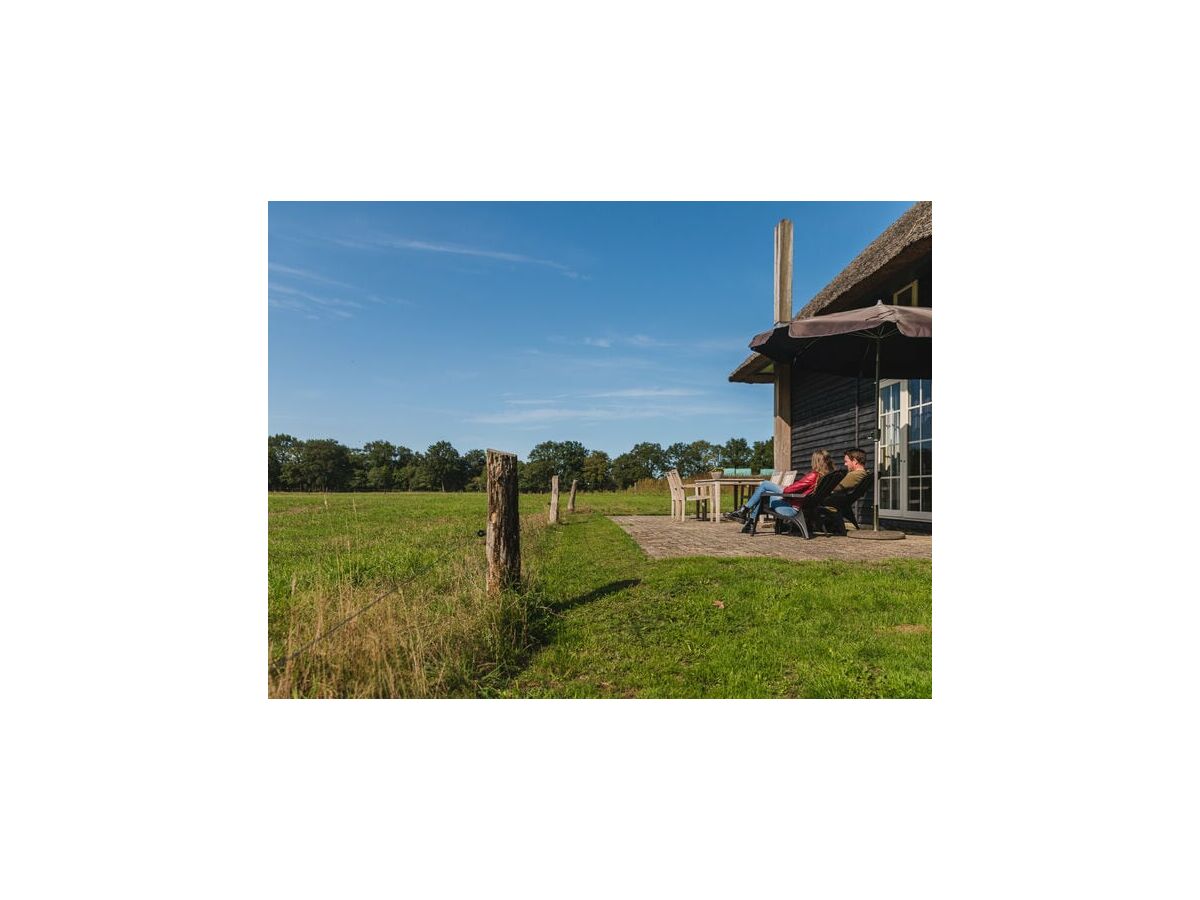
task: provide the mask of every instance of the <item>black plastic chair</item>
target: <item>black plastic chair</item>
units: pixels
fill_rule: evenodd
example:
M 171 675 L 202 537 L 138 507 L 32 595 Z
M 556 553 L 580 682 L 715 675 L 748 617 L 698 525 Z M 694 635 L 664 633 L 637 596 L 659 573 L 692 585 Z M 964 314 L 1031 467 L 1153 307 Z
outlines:
M 860 528 L 858 520 L 854 511 L 854 507 L 858 502 L 873 487 L 873 479 L 871 473 L 868 469 L 866 475 L 858 485 L 850 491 L 843 494 L 837 493 L 831 495 L 829 506 L 833 506 L 840 518 L 853 524 L 856 530 Z M 840 521 L 839 523 L 844 531 L 844 524 Z
M 776 532 L 780 534 L 798 530 L 805 539 L 810 539 L 818 517 L 822 515 L 822 508 L 831 492 L 839 484 L 846 474 L 846 470 L 836 470 L 821 478 L 813 492 L 801 498 L 797 507 L 792 507 L 795 511 L 789 515 L 786 507 L 782 503 L 775 508 Z M 784 503 L 791 505 L 785 496 Z

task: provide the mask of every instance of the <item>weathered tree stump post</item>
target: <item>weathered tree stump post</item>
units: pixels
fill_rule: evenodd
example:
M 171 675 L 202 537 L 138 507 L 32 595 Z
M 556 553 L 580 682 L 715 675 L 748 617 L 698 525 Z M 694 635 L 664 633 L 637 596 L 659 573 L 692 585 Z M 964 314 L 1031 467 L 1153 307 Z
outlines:
M 517 466 L 516 454 L 488 449 L 486 455 L 488 514 L 486 534 L 487 588 L 489 592 L 498 592 L 504 589 L 517 587 L 520 582 L 520 541 Z
M 549 518 L 549 524 L 557 524 L 559 521 L 559 513 L 558 509 L 559 497 L 559 476 L 555 474 L 552 478 Z
M 577 485 L 577 479 L 573 479 L 567 508 L 569 512 L 575 512 L 575 504 Z

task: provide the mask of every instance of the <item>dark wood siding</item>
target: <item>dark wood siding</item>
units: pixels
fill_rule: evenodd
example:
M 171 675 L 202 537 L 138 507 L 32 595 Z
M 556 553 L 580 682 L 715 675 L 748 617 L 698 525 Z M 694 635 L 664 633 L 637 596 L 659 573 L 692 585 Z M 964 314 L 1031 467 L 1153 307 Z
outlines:
M 794 370 L 792 381 L 792 467 L 802 474 L 810 470 L 812 453 L 819 449 L 829 449 L 836 466 L 841 466 L 843 451 L 857 446 L 867 454 L 867 468 L 873 471 L 875 466 L 874 451 L 875 403 L 873 378 L 863 377 L 859 379 Z M 881 519 L 881 526 L 900 528 L 907 531 L 931 533 L 931 523 L 908 520 Z M 870 528 L 872 513 L 873 495 L 869 491 L 859 502 L 856 513 L 860 523 Z

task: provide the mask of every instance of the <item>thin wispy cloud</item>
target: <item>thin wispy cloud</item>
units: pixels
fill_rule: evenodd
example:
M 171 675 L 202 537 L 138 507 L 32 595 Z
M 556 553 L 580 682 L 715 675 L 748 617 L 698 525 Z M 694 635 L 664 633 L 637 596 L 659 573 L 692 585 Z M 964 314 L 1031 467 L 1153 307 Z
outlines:
M 545 267 L 555 270 L 567 277 L 586 280 L 588 276 L 583 275 L 568 265 L 552 260 L 511 252 L 444 242 L 437 242 L 390 236 L 380 236 L 363 239 L 334 238 L 332 242 L 341 246 L 358 249 L 374 249 L 385 248 L 434 253 L 451 254 Z
M 689 349 L 720 351 L 718 352 L 744 353 L 748 351 L 749 347 L 749 340 L 738 338 L 731 338 L 724 340 L 705 340 L 689 345 Z
M 484 424 L 509 424 L 543 422 L 590 421 L 612 421 L 633 418 L 651 418 L 654 413 L 644 410 L 623 410 L 616 408 L 589 408 L 583 409 L 561 408 L 537 408 L 479 415 L 470 418 L 466 421 Z
M 297 268 L 276 263 L 269 263 L 269 270 L 283 275 L 327 285 L 357 290 L 354 286 L 347 283 L 326 277 L 308 270 Z
M 638 333 L 630 335 L 618 335 L 584 336 L 582 340 L 566 338 L 558 335 L 552 336 L 548 339 L 554 343 L 568 343 L 607 349 L 617 346 L 638 349 L 658 349 L 739 352 L 748 349 L 748 341 L 740 338 L 733 338 L 716 340 L 708 339 L 693 341 L 660 338 Z
M 308 318 L 319 318 L 323 315 L 338 318 L 353 318 L 353 309 L 363 309 L 361 303 L 336 297 L 329 297 L 279 284 L 269 284 L 268 301 L 270 306 L 303 314 Z
M 524 356 L 536 358 L 537 363 L 583 369 L 616 370 L 621 371 L 635 369 L 667 369 L 654 359 L 628 356 L 595 356 L 560 353 L 548 353 L 535 348 L 525 348 L 520 351 Z
M 627 421 L 631 419 L 690 419 L 701 416 L 739 416 L 745 413 L 744 407 L 713 405 L 698 405 L 678 406 L 614 404 L 579 408 L 564 407 L 523 409 L 489 413 L 468 417 L 466 421 L 483 424 L 506 425 L 543 423 L 547 424 Z
M 415 302 L 404 298 L 384 297 L 374 294 L 369 294 L 365 297 L 370 302 L 381 305 L 391 305 L 409 307 L 417 306 Z
M 707 392 L 704 391 L 680 388 L 632 388 L 614 391 L 589 394 L 584 396 L 596 398 L 647 398 L 697 396 Z
M 742 407 L 681 400 L 706 394 L 703 390 L 669 387 L 641 387 L 599 392 L 582 392 L 561 395 L 551 400 L 508 397 L 502 398 L 507 408 L 483 412 L 467 418 L 469 422 L 490 425 L 528 426 L 542 424 L 599 423 L 654 419 L 684 419 L 717 415 L 728 416 L 745 412 Z
M 643 334 L 634 334 L 632 335 L 617 335 L 585 336 L 582 340 L 582 345 L 608 349 L 616 345 L 641 349 L 662 348 L 677 346 L 678 342 L 660 339 Z M 557 343 L 574 343 L 577 341 L 557 336 L 551 339 Z

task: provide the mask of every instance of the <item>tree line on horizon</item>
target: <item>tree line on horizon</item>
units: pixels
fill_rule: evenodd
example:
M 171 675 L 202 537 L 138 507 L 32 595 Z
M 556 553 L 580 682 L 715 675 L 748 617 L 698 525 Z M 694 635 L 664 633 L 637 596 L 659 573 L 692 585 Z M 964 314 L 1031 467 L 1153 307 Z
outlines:
M 422 452 L 381 440 L 368 442 L 360 448 L 350 448 L 333 439 L 301 440 L 285 433 L 269 436 L 269 491 L 483 491 L 486 487 L 486 452 L 477 448 L 461 453 L 446 441 L 438 441 Z M 525 461 L 517 459 L 520 492 L 548 492 L 552 476 L 557 474 L 565 490 L 576 479 L 583 491 L 621 490 L 646 479 L 661 479 L 668 470 L 675 467 L 683 478 L 694 478 L 720 467 L 770 468 L 773 463 L 773 438 L 751 444 L 742 438 L 731 438 L 722 445 L 700 440 L 689 443 L 677 442 L 665 448 L 658 443 L 642 442 L 615 458 L 600 450 L 589 450 L 579 441 L 545 441 L 533 447 Z

